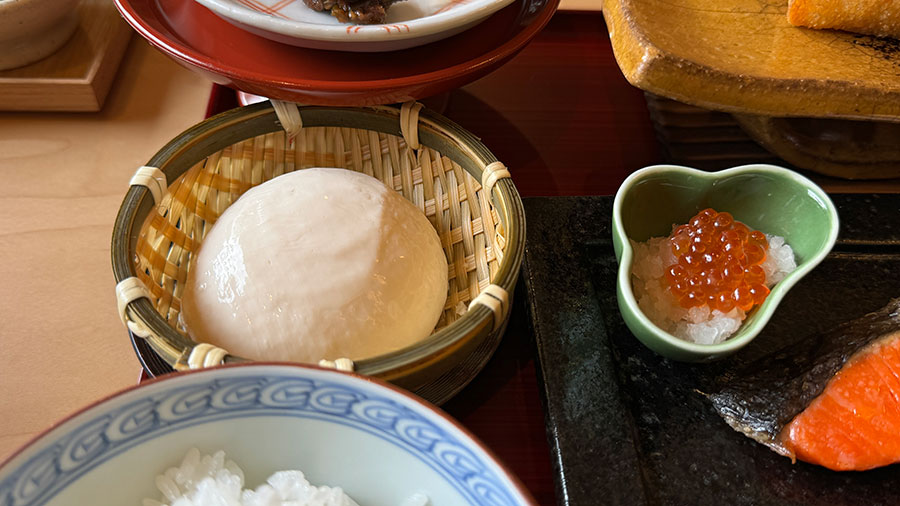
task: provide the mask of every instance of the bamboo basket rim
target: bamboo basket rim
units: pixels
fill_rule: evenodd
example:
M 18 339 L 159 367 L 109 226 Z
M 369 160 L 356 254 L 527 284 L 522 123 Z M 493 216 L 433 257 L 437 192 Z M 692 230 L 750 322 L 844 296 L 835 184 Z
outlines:
M 212 153 L 253 135 L 235 135 L 231 127 L 248 122 L 271 133 L 281 128 L 271 102 L 261 103 L 232 109 L 211 117 L 185 130 L 170 141 L 152 156 L 146 165 L 159 168 L 166 176 L 168 186 L 195 164 Z M 399 350 L 355 362 L 355 372 L 365 375 L 377 376 L 388 381 L 394 378 L 391 372 L 425 362 L 431 356 L 458 345 L 469 336 L 492 324 L 494 315 L 486 306 L 476 305 L 455 321 L 415 344 Z M 423 108 L 419 115 L 418 132 L 420 144 L 436 150 L 458 164 L 479 182 L 485 167 L 498 160 L 477 137 L 444 116 Z M 507 232 L 507 246 L 493 282 L 512 294 L 524 256 L 525 216 L 521 199 L 510 178 L 497 181 L 489 198 Z M 111 260 L 116 283 L 136 275 L 132 259 L 143 220 L 155 206 L 150 190 L 142 186 L 131 186 L 123 199 L 114 224 L 111 245 Z M 299 106 L 303 127 L 335 127 L 362 128 L 401 137 L 400 108 L 395 106 L 345 107 L 319 106 Z M 171 327 L 147 298 L 138 298 L 127 305 L 126 314 L 134 321 L 150 330 L 150 335 L 145 338 L 156 353 L 168 364 L 184 363 L 193 346 L 197 344 Z M 353 124 L 360 118 L 366 118 L 376 125 L 363 127 Z M 228 354 L 226 363 L 248 360 Z

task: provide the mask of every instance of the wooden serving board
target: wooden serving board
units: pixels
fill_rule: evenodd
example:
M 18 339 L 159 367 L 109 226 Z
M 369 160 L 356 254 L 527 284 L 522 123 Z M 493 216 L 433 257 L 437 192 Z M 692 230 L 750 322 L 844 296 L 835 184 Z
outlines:
M 869 120 L 900 121 L 900 41 L 853 34 L 834 30 L 815 30 L 791 26 L 786 20 L 787 0 L 603 0 L 603 9 L 616 59 L 626 78 L 638 88 L 686 103 L 714 110 L 772 116 L 831 117 Z
M 27 66 L 0 72 L 0 110 L 13 111 L 97 111 L 101 109 L 131 36 L 131 29 L 121 18 L 111 0 L 81 0 L 78 9 L 79 25 L 71 39 L 58 51 L 50 56 Z

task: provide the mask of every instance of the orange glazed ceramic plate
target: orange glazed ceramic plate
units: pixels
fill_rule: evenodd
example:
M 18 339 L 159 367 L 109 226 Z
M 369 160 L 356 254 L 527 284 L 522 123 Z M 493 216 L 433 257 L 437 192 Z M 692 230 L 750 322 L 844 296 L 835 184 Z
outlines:
M 747 0 L 724 0 L 712 3 L 704 0 L 603 0 L 603 9 L 616 58 L 626 78 L 637 87 L 656 94 L 709 109 L 773 116 L 831 117 L 869 120 L 900 121 L 900 42 L 831 30 L 816 30 L 794 27 L 786 21 L 787 1 Z

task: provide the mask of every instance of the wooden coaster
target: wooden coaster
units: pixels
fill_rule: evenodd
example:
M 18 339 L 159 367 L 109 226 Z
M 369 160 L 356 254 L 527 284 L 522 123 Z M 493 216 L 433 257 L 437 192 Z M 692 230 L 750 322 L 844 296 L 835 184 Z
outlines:
M 0 110 L 13 111 L 97 111 L 101 109 L 132 33 L 131 29 L 120 16 L 111 0 L 81 0 L 78 10 L 79 25 L 71 39 L 58 51 L 50 56 L 27 66 L 0 72 Z

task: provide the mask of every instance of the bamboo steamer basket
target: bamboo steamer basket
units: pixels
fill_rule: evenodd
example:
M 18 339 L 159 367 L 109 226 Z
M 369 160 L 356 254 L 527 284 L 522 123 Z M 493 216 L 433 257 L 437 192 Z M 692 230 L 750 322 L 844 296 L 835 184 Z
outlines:
M 405 104 L 402 108 L 383 106 L 366 108 L 292 107 L 297 118 L 288 121 L 283 104 L 266 102 L 221 113 L 183 132 L 154 155 L 135 177 L 122 203 L 114 226 L 111 249 L 120 313 L 145 364 L 140 348 L 152 349 L 154 357 L 176 370 L 247 360 L 222 350 L 210 360 L 209 346 L 194 342 L 179 326 L 181 295 L 194 255 L 217 217 L 246 190 L 285 172 L 312 167 L 340 167 L 370 174 L 400 193 L 424 213 L 438 232 L 450 269 L 447 304 L 433 333 L 410 347 L 350 363 L 321 363 L 390 381 L 440 405 L 458 392 L 482 369 L 498 345 L 508 321 L 512 295 L 524 255 L 525 221 L 521 200 L 506 170 L 477 138 L 450 121 L 415 104 Z M 149 170 L 156 176 L 157 188 L 151 183 L 134 183 Z M 482 188 L 482 177 L 491 174 L 490 180 Z

